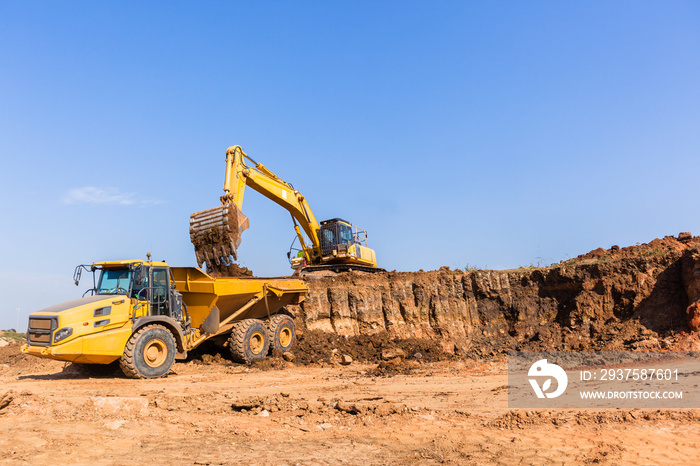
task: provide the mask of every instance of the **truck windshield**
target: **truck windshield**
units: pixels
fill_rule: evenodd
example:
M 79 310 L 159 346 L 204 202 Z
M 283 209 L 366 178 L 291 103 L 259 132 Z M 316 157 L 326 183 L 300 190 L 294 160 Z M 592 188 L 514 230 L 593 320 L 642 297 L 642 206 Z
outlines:
M 127 294 L 129 293 L 131 278 L 131 271 L 126 268 L 122 269 L 103 269 L 97 289 L 97 294 Z

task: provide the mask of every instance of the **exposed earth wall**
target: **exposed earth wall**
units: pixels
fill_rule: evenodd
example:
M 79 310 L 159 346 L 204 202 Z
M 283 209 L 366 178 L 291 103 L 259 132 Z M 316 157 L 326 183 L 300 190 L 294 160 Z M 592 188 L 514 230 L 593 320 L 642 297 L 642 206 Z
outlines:
M 525 268 L 502 271 L 485 270 L 453 271 L 445 267 L 438 271 L 422 272 L 392 272 L 380 274 L 349 273 L 327 278 L 309 280 L 310 294 L 298 311 L 298 325 L 308 330 L 319 330 L 350 336 L 386 332 L 399 338 L 417 337 L 444 340 L 448 350 L 490 353 L 507 349 L 650 349 L 664 346 L 669 342 L 664 340 L 678 332 L 697 329 L 699 316 L 696 310 L 700 296 L 700 238 L 685 234 L 658 239 L 646 244 L 625 248 L 600 249 L 548 268 Z

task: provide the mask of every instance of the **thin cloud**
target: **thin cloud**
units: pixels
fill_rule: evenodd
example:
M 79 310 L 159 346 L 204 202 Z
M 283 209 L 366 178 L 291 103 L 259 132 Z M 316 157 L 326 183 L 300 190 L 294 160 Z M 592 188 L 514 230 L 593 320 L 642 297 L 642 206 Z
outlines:
M 79 204 L 102 205 L 121 205 L 128 206 L 132 205 L 139 206 L 161 204 L 161 201 L 149 199 L 141 198 L 134 193 L 125 192 L 121 192 L 116 188 L 109 187 L 103 188 L 99 188 L 91 186 L 70 189 L 63 198 L 64 204 Z

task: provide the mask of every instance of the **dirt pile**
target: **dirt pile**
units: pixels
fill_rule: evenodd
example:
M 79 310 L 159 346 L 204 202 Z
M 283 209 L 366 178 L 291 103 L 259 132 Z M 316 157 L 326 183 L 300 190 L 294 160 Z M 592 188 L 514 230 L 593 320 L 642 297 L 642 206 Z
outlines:
M 341 363 L 343 356 L 349 356 L 354 361 L 368 363 L 380 363 L 384 361 L 391 361 L 395 363 L 406 360 L 412 360 L 426 362 L 431 362 L 449 359 L 450 355 L 445 352 L 439 341 L 426 339 L 408 338 L 402 339 L 384 332 L 346 336 L 315 330 L 299 333 L 297 344 L 294 350 L 296 357 L 295 361 L 304 364 L 324 362 L 328 364 L 335 363 Z
M 369 335 L 344 336 L 317 330 L 298 331 L 297 342 L 288 361 L 281 357 L 268 357 L 264 360 L 253 363 L 250 367 L 265 371 L 284 368 L 293 365 L 320 365 L 324 366 L 347 365 L 354 363 L 370 363 L 378 365 L 370 375 L 392 375 L 412 372 L 415 367 L 423 363 L 451 360 L 455 356 L 443 350 L 445 343 L 439 340 L 419 339 L 414 338 L 402 339 L 385 331 Z M 238 365 L 233 362 L 228 348 L 218 346 L 210 342 L 206 342 L 189 353 L 188 361 L 196 365 Z M 448 344 L 448 349 L 452 347 Z
M 0 374 L 5 375 L 12 375 L 28 373 L 57 368 L 58 370 L 66 364 L 62 362 L 47 359 L 43 359 L 33 356 L 29 356 L 21 353 L 20 348 L 21 344 L 13 341 L 7 345 L 0 347 Z
M 290 397 L 290 393 L 282 392 L 280 394 L 263 397 L 259 396 L 242 398 L 235 401 L 230 405 L 233 412 L 268 417 L 270 413 L 285 412 L 290 412 L 292 416 L 301 418 L 313 415 L 324 417 L 332 415 L 354 416 L 363 414 L 383 417 L 395 414 L 407 413 L 409 409 L 404 404 L 388 402 L 381 397 L 368 397 L 358 402 L 352 401 L 344 401 L 336 396 L 331 399 L 320 397 L 315 401 Z
M 214 268 L 207 273 L 213 277 L 232 277 L 236 278 L 243 277 L 253 277 L 253 272 L 249 269 L 239 265 L 235 263 L 228 265 L 222 263 L 218 265 L 214 264 Z
M 347 273 L 328 278 L 309 280 L 310 294 L 297 311 L 297 324 L 305 329 L 352 337 L 369 336 L 386 332 L 391 337 L 400 339 L 419 338 L 450 342 L 454 347 L 444 347 L 448 352 L 483 357 L 514 349 L 590 350 L 649 349 L 673 347 L 677 333 L 689 330 L 688 321 L 700 320 L 700 316 L 691 313 L 700 294 L 700 238 L 683 232 L 678 238 L 667 237 L 641 245 L 623 248 L 600 249 L 548 268 L 525 268 L 504 271 L 480 270 L 465 272 L 446 269 L 428 272 L 392 272 L 380 274 Z
M 655 239 L 648 243 L 644 243 L 622 248 L 616 245 L 613 246 L 609 249 L 598 248 L 588 253 L 580 255 L 574 259 L 567 261 L 562 261 L 562 263 L 574 263 L 587 260 L 614 259 L 628 258 L 649 257 L 663 255 L 669 252 L 682 252 L 691 247 L 697 247 L 700 243 L 700 237 L 693 237 L 691 233 L 687 232 L 682 232 L 677 237 L 669 236 Z

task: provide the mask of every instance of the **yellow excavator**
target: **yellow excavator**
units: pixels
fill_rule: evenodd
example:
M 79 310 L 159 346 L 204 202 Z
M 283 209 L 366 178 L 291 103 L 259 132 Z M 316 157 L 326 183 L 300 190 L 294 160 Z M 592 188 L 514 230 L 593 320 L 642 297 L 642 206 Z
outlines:
M 250 187 L 290 212 L 297 237 L 300 245 L 296 254 L 292 254 L 293 249 L 287 254 L 292 268 L 303 276 L 313 272 L 325 271 L 336 272 L 350 271 L 383 272 L 377 265 L 375 252 L 367 246 L 367 232 L 338 217 L 318 223 L 305 197 L 290 184 L 277 176 L 266 167 L 250 157 L 237 145 L 228 148 L 226 155 L 226 167 L 224 187 L 224 195 L 220 198 L 222 206 L 191 214 L 190 222 L 190 237 L 194 246 L 198 265 L 206 263 L 209 270 L 230 265 L 232 258 L 237 260 L 237 249 L 241 241 L 241 233 L 250 226 L 248 219 L 241 211 L 245 188 Z

